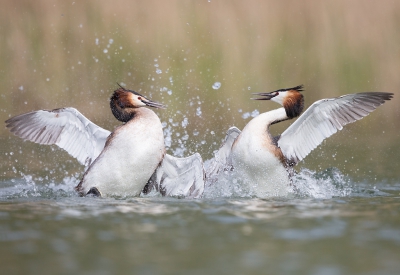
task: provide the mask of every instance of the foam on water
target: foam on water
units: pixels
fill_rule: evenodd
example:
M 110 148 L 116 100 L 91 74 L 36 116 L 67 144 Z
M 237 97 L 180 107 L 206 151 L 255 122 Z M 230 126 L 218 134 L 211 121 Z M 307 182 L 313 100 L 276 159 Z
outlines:
M 335 197 L 343 197 L 348 196 L 354 191 L 350 183 L 351 181 L 336 168 L 332 168 L 321 172 L 315 172 L 308 169 L 301 169 L 292 179 L 292 186 L 287 197 L 306 197 L 324 199 Z M 204 196 L 206 198 L 213 198 L 224 197 L 228 198 L 237 197 L 255 197 L 254 191 L 243 188 L 243 186 L 239 180 L 237 180 L 234 171 L 225 171 L 218 175 L 218 180 L 211 178 L 207 180 Z M 204 164 L 209 166 L 209 160 Z
M 351 195 L 355 195 L 358 193 L 370 193 L 372 189 L 358 188 L 352 187 L 351 181 L 337 169 L 333 168 L 318 173 L 307 169 L 303 169 L 293 177 L 293 188 L 287 197 L 300 197 L 324 199 L 335 197 L 345 197 Z M 79 182 L 79 177 L 65 177 L 61 183 L 53 182 L 55 181 L 45 182 L 41 179 L 34 179 L 29 175 L 22 175 L 23 179 L 16 179 L 4 183 L 1 189 L 1 195 L 2 199 L 24 198 L 42 198 L 55 199 L 61 197 L 77 197 L 78 195 L 73 189 Z M 209 178 L 206 183 L 206 187 L 203 196 L 204 199 L 228 198 L 251 198 L 256 197 L 253 190 L 246 189 L 236 178 L 234 171 L 226 171 L 218 176 L 218 181 Z M 160 193 L 154 192 L 144 197 L 160 197 Z M 379 192 L 377 188 L 372 188 L 373 193 Z M 210 161 L 206 161 L 207 166 Z
M 307 169 L 302 169 L 299 173 L 295 175 L 293 179 L 293 183 L 295 187 L 296 194 L 299 196 L 303 196 L 317 198 L 323 198 L 342 197 L 349 196 L 353 190 L 350 183 L 350 180 L 337 169 L 335 168 L 331 168 L 318 173 Z
M 23 179 L 14 179 L 10 181 L 3 182 L 0 194 L 1 199 L 29 198 L 42 198 L 55 199 L 61 197 L 65 197 L 78 196 L 78 194 L 74 191 L 74 187 L 79 183 L 79 179 L 72 177 L 65 177 L 61 183 L 51 181 L 48 183 L 43 183 L 42 180 L 37 180 L 33 179 L 31 175 L 23 175 Z
M 335 168 L 328 169 L 318 172 L 303 168 L 292 178 L 292 186 L 287 198 L 304 198 L 327 199 L 335 197 L 356 197 L 385 196 L 388 194 L 386 188 L 387 184 L 383 182 L 376 184 L 365 182 L 355 182 Z M 74 191 L 74 187 L 80 182 L 80 176 L 70 176 L 63 178 L 62 182 L 57 182 L 40 178 L 36 179 L 29 175 L 22 174 L 22 178 L 2 182 L 0 195 L 0 199 L 33 198 L 38 198 L 55 199 L 63 197 L 78 197 L 78 194 Z M 252 198 L 256 197 L 254 191 L 244 188 L 240 181 L 236 179 L 234 171 L 225 172 L 218 176 L 218 181 L 212 178 L 207 179 L 202 199 L 235 198 Z M 154 191 L 146 195 L 140 197 L 153 198 L 161 197 L 160 192 Z M 115 198 L 118 199 L 129 199 L 129 197 Z M 205 164 L 206 166 L 210 163 L 206 160 Z

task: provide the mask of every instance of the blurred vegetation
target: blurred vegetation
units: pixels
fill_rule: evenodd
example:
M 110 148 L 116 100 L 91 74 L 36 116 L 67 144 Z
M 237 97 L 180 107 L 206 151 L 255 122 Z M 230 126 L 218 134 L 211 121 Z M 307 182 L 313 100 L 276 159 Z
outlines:
M 251 118 L 244 119 L 242 115 L 257 110 L 262 112 L 278 107 L 272 103 L 250 101 L 251 92 L 267 91 L 304 84 L 307 105 L 321 98 L 363 91 L 384 91 L 397 93 L 400 83 L 400 1 L 296 1 L 292 0 L 278 1 L 95 1 L 9 1 L 2 1 L 0 12 L 0 81 L 1 85 L 0 120 L 28 111 L 69 106 L 76 108 L 95 123 L 110 130 L 119 124 L 109 111 L 108 100 L 117 82 L 168 105 L 168 109 L 156 111 L 172 135 L 169 154 L 186 155 L 196 152 L 201 153 L 204 159 L 209 159 L 218 147 L 228 128 L 233 125 L 242 128 Z M 400 110 L 397 106 L 400 100 L 396 93 L 395 99 L 371 115 L 328 140 L 305 160 L 303 166 L 318 170 L 333 166 L 356 177 L 398 178 Z M 2 177 L 13 177 L 22 173 L 49 176 L 49 172 L 60 177 L 82 172 L 82 168 L 62 150 L 22 142 L 2 127 L 0 131 L 2 160 L 0 170 Z M 283 131 L 290 123 L 283 123 L 272 130 L 277 133 Z M 221 82 L 220 89 L 212 89 L 215 82 Z M 189 125 L 182 124 L 185 118 Z

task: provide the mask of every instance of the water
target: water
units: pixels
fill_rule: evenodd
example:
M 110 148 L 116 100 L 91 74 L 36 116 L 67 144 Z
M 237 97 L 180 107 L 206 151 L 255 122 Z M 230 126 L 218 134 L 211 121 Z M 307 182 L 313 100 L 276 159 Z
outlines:
M 73 177 L 65 178 L 63 182 L 37 182 L 29 177 L 0 182 L 0 244 L 1 274 L 326 274 L 397 274 L 400 267 L 400 220 L 398 216 L 400 208 L 400 183 L 382 183 L 353 182 L 334 169 L 320 173 L 304 170 L 295 178 L 300 191 L 289 198 L 262 199 L 228 194 L 222 186 L 218 196 L 205 195 L 203 199 L 195 200 L 160 197 L 154 194 L 146 197 L 132 198 L 80 198 L 72 191 L 78 180 Z
M 215 90 L 219 90 L 217 89 L 221 88 L 221 83 L 219 82 L 215 82 L 212 86 L 212 88 Z
M 111 1 L 56 1 L 49 5 L 48 1 L 4 1 L 4 8 L 0 10 L 2 26 L 0 30 L 4 43 L 0 65 L 2 90 L 0 104 L 0 122 L 26 111 L 74 106 L 96 124 L 109 130 L 118 126 L 109 110 L 109 98 L 117 82 L 168 105 L 168 109 L 156 111 L 163 123 L 167 152 L 178 157 L 199 152 L 206 160 L 218 149 L 227 129 L 234 125 L 242 129 L 248 121 L 259 113 L 276 108 L 272 103 L 250 101 L 251 94 L 305 84 L 306 106 L 319 99 L 366 91 L 398 92 L 399 79 L 393 76 L 398 70 L 400 29 L 398 25 L 399 1 L 374 2 L 350 1 L 323 1 L 309 6 L 302 1 L 219 1 L 169 1 L 167 5 L 149 1 L 126 1 L 118 5 Z M 259 199 L 243 192 L 233 179 L 207 189 L 204 198 L 196 200 L 164 198 L 157 195 L 135 198 L 80 198 L 72 191 L 84 170 L 68 154 L 57 148 L 30 144 L 12 136 L 2 125 L 0 133 L 0 274 L 308 274 L 399 274 L 400 266 L 400 171 L 399 96 L 368 117 L 333 136 L 300 163 L 295 192 L 286 198 Z M 278 135 L 290 125 L 283 122 L 271 128 Z

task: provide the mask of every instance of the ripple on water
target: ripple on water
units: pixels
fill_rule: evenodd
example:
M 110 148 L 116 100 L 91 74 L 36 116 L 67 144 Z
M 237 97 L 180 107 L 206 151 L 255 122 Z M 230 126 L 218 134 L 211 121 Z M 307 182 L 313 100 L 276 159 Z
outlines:
M 384 191 L 375 184 L 361 183 L 352 182 L 349 178 L 342 174 L 338 169 L 332 168 L 318 173 L 307 169 L 301 169 L 293 178 L 293 192 L 289 195 L 288 199 L 299 198 L 306 198 L 327 199 L 337 197 L 362 196 L 386 196 L 392 193 L 398 194 L 398 186 L 389 185 Z M 1 187 L 0 200 L 8 200 L 22 198 L 54 199 L 65 198 L 74 198 L 78 197 L 73 188 L 78 184 L 79 179 L 72 177 L 65 177 L 61 183 L 52 182 L 44 183 L 43 180 L 37 183 L 30 177 L 25 177 L 22 179 L 14 179 L 10 181 L 4 181 Z M 220 178 L 217 183 L 207 182 L 203 198 L 206 199 L 231 198 L 255 198 L 254 194 L 249 190 L 243 189 L 239 181 L 232 177 L 231 173 L 226 172 L 224 176 Z M 148 198 L 155 198 L 160 197 L 160 193 L 154 192 L 141 197 Z M 119 212 L 131 211 L 130 206 L 120 206 Z M 129 200 L 129 198 L 122 197 L 120 198 L 113 198 L 119 200 Z M 154 211 L 162 211 L 155 207 Z M 73 210 L 69 210 L 73 216 Z M 141 209 L 134 209 L 135 212 Z

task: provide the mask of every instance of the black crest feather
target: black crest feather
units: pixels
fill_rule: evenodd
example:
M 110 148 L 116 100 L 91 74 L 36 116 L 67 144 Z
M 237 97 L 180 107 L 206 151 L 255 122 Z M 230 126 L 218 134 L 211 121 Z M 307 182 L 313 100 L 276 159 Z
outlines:
M 304 90 L 304 84 L 303 86 L 302 84 L 291 88 L 286 88 L 277 90 L 274 92 L 282 92 L 291 90 L 295 90 L 299 92 L 305 91 Z

